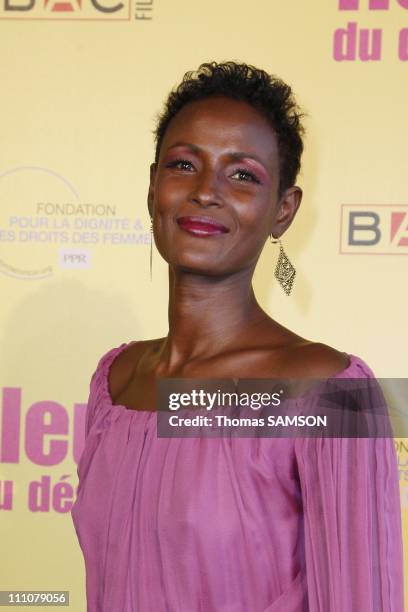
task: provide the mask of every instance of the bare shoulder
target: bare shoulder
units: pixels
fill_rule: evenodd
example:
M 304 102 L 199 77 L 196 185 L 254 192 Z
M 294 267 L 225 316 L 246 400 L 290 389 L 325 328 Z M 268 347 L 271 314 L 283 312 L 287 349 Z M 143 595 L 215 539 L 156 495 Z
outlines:
M 112 362 L 109 368 L 108 383 L 111 397 L 114 398 L 125 388 L 132 377 L 144 356 L 153 349 L 161 339 L 154 339 L 150 340 L 146 340 L 134 341 L 117 355 Z
M 349 358 L 347 354 L 336 349 L 324 343 L 310 341 L 310 342 L 303 343 L 292 350 L 291 361 L 291 365 L 295 372 L 295 376 L 303 376 L 320 378 L 333 376 L 339 373 L 348 367 L 349 363 Z

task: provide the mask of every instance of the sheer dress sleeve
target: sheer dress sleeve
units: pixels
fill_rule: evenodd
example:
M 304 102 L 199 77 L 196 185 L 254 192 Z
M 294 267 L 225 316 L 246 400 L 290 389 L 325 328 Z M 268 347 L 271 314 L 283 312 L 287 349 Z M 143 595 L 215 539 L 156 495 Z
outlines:
M 95 385 L 96 379 L 98 375 L 98 367 L 94 372 L 91 377 L 89 388 L 89 393 L 87 403 L 85 418 L 85 439 L 88 437 L 91 426 L 93 420 L 95 407 Z
M 88 398 L 86 406 L 84 434 L 84 447 L 78 462 L 77 468 L 78 482 L 77 495 L 79 495 L 83 487 L 86 476 L 96 450 L 103 431 L 104 418 L 108 412 L 109 402 L 108 404 L 107 371 L 113 358 L 123 345 L 116 347 L 104 353 L 99 359 L 90 380 Z
M 300 482 L 303 507 L 306 571 L 309 612 L 404 612 L 403 595 L 403 567 L 401 513 L 396 451 L 393 437 L 376 438 L 297 438 L 295 442 L 295 452 Z M 354 373 L 354 377 L 375 377 L 370 368 L 360 360 L 360 371 Z
M 101 356 L 91 377 L 85 418 L 85 439 L 87 438 L 95 420 L 99 404 L 99 411 L 103 410 L 101 404 L 106 401 L 108 392 L 106 379 L 109 366 L 116 353 L 121 349 L 123 345 L 116 347 L 107 351 Z

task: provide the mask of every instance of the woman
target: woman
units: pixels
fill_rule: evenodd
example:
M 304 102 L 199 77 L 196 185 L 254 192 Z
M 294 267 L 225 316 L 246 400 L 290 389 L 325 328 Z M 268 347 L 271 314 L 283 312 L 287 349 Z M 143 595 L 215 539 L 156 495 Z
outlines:
M 170 94 L 156 130 L 157 150 L 151 172 L 148 206 L 158 250 L 169 265 L 169 334 L 164 338 L 120 344 L 101 357 L 91 381 L 86 420 L 86 444 L 78 466 L 79 488 L 72 515 L 85 560 L 88 612 L 403 612 L 401 530 L 398 480 L 393 439 L 157 438 L 155 382 L 159 378 L 375 377 L 362 359 L 300 336 L 269 317 L 257 302 L 251 283 L 255 267 L 267 238 L 279 239 L 294 220 L 303 192 L 295 183 L 303 150 L 301 116 L 288 85 L 260 70 L 240 63 L 202 64 L 197 73 L 187 73 L 179 87 Z M 287 276 L 280 280 L 290 293 L 291 267 Z

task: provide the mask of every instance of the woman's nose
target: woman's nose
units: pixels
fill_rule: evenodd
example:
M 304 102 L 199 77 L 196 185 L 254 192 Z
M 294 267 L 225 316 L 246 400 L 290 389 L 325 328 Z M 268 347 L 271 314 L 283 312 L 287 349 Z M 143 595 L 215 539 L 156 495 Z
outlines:
M 190 200 L 204 206 L 208 206 L 214 204 L 219 204 L 221 200 L 219 180 L 215 172 L 210 170 L 205 172 L 201 172 L 197 177 L 193 189 L 190 194 Z

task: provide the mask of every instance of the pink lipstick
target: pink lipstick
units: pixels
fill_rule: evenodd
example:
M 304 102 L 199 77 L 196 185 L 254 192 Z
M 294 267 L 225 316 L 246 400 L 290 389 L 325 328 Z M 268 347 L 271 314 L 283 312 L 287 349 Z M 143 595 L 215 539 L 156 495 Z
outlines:
M 198 236 L 210 236 L 229 232 L 229 229 L 225 226 L 211 217 L 203 216 L 183 216 L 178 218 L 177 219 L 177 223 L 183 230 Z

